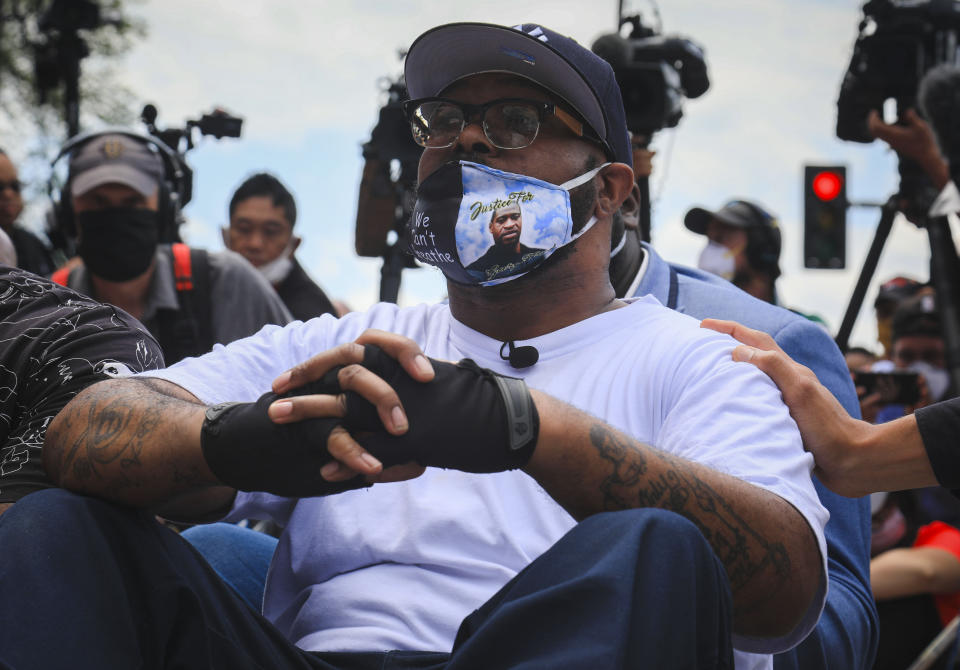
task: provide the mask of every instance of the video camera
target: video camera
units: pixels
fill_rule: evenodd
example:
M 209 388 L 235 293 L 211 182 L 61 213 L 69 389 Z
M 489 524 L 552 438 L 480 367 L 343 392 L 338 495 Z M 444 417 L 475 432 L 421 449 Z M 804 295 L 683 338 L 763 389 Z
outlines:
M 209 135 L 219 139 L 224 137 L 239 138 L 241 134 L 243 119 L 232 115 L 222 109 L 218 108 L 207 114 L 203 114 L 199 120 L 186 120 L 184 128 L 171 128 L 160 130 L 155 125 L 158 113 L 157 108 L 152 104 L 146 104 L 141 113 L 141 120 L 147 128 L 149 133 L 160 139 L 168 146 L 175 151 L 184 154 L 194 147 L 193 136 L 193 128 L 198 129 L 202 135 Z
M 419 159 L 423 149 L 413 141 L 408 122 L 403 114 L 402 105 L 409 97 L 402 76 L 395 80 L 385 79 L 384 90 L 388 98 L 379 111 L 377 124 L 373 129 L 369 140 L 362 148 L 365 164 L 358 203 L 356 238 L 356 251 L 361 256 L 382 257 L 388 250 L 388 236 L 391 230 L 399 235 L 413 208 Z
M 409 97 L 404 80 L 400 77 L 395 81 L 385 80 L 386 103 L 380 109 L 377 124 L 372 131 L 370 140 L 363 146 L 364 157 L 374 156 L 380 160 L 387 161 L 398 160 L 401 165 L 401 172 L 411 174 L 415 180 L 417 166 L 423 149 L 413 140 L 409 123 L 403 113 L 402 105 Z
M 850 64 L 843 78 L 837 103 L 837 137 L 844 140 L 868 143 L 874 141 L 867 126 L 871 110 L 881 111 L 888 100 L 895 100 L 898 122 L 902 122 L 908 109 L 940 110 L 942 99 L 947 103 L 940 130 L 950 130 L 958 88 L 950 73 L 958 63 L 960 40 L 960 0 L 869 0 L 863 4 L 863 13 Z M 955 289 L 960 283 L 960 262 L 947 217 L 930 215 L 930 208 L 938 190 L 916 162 L 901 156 L 898 167 L 900 176 L 899 190 L 881 208 L 881 218 L 836 339 L 838 346 L 844 350 L 896 215 L 901 212 L 911 221 L 927 231 L 930 248 L 930 275 L 942 312 L 942 324 L 952 382 L 960 388 L 960 293 Z M 934 77 L 935 86 L 931 86 L 931 69 L 946 64 L 947 76 L 942 82 Z M 934 132 L 942 143 L 934 118 L 928 118 Z M 949 158 L 954 147 L 941 147 Z
M 399 242 L 406 222 L 412 214 L 416 198 L 417 171 L 422 148 L 413 140 L 409 125 L 401 106 L 409 97 L 402 75 L 395 80 L 384 78 L 386 101 L 379 111 L 377 124 L 372 131 L 370 140 L 362 146 L 364 164 L 358 199 L 355 238 L 355 248 L 358 255 L 366 257 L 382 257 L 384 261 L 381 271 L 380 301 L 397 302 L 402 269 L 419 267 Z
M 709 89 L 709 81 L 703 49 L 691 40 L 680 36 L 666 36 L 643 24 L 641 14 L 625 17 L 621 15 L 618 32 L 600 36 L 592 45 L 592 51 L 612 65 L 622 95 L 628 129 L 634 134 L 650 138 L 657 130 L 677 126 L 683 114 L 683 99 L 699 97 Z M 621 34 L 625 25 L 631 27 L 627 36 Z
M 219 140 L 224 137 L 240 138 L 243 119 L 232 115 L 219 107 L 207 114 L 203 114 L 199 120 L 187 120 L 183 128 L 173 128 L 159 129 L 156 125 L 158 110 L 154 104 L 146 104 L 141 113 L 141 119 L 150 135 L 160 140 L 177 155 L 184 175 L 183 194 L 180 204 L 181 208 L 188 203 L 192 197 L 192 170 L 185 160 L 186 153 L 194 148 L 193 131 L 197 128 L 202 135 L 210 135 Z
M 859 34 L 854 45 L 851 61 L 842 83 L 838 101 L 837 137 L 842 140 L 869 143 L 875 140 L 867 128 L 867 116 L 872 109 L 882 113 L 885 100 L 895 99 L 898 118 L 908 109 L 915 106 L 918 85 L 924 74 L 936 65 L 955 61 L 960 33 L 960 4 L 954 0 L 870 0 L 863 5 L 864 17 L 859 26 Z
M 676 127 L 683 115 L 683 98 L 696 98 L 706 92 L 710 85 L 703 48 L 683 36 L 664 36 L 660 26 L 656 29 L 646 26 L 640 13 L 625 17 L 621 0 L 618 11 L 619 20 L 617 32 L 600 36 L 592 45 L 592 51 L 611 65 L 623 100 L 626 124 L 632 135 L 634 150 L 648 147 L 655 132 L 665 128 Z M 648 176 L 639 176 L 636 181 L 640 189 L 639 224 L 641 239 L 651 241 L 651 202 Z M 624 37 L 624 26 L 629 26 L 629 33 Z
M 925 73 L 938 64 L 956 62 L 960 28 L 960 4 L 954 0 L 868 0 L 863 7 L 863 15 L 850 64 L 843 78 L 837 104 L 837 137 L 842 140 L 869 143 L 874 140 L 867 127 L 868 115 L 872 109 L 882 114 L 884 103 L 891 99 L 895 101 L 897 117 L 901 118 L 908 109 L 916 107 L 918 86 Z M 919 167 L 909 160 L 900 160 L 900 195 L 910 203 L 909 208 L 924 213 L 933 197 L 931 187 Z

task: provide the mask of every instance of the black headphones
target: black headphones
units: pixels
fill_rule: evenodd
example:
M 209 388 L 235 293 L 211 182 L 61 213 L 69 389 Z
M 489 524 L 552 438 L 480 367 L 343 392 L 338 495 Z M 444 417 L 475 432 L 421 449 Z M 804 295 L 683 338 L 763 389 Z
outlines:
M 754 203 L 744 200 L 739 200 L 738 202 L 751 210 L 762 223 L 758 225 L 751 225 L 746 228 L 748 242 L 745 252 L 748 260 L 752 267 L 768 272 L 772 279 L 776 279 L 781 273 L 778 262 L 782 243 L 780 230 L 776 218 Z
M 178 228 L 182 220 L 180 214 L 181 208 L 188 203 L 192 195 L 192 172 L 179 154 L 169 147 L 159 138 L 122 128 L 110 128 L 81 134 L 68 140 L 51 163 L 51 176 L 47 186 L 52 205 L 47 225 L 47 233 L 54 247 L 63 251 L 68 258 L 75 254 L 77 233 L 71 198 L 69 194 L 70 184 L 69 176 L 61 189 L 57 187 L 54 168 L 65 156 L 70 156 L 87 144 L 107 135 L 123 135 L 152 148 L 161 158 L 164 168 L 164 176 L 158 187 L 158 211 L 159 239 L 161 243 L 180 242 Z

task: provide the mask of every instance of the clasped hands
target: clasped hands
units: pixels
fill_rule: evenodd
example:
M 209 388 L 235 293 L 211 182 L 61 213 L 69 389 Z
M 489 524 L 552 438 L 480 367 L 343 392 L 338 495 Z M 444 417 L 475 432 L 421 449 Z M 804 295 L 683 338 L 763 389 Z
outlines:
M 209 409 L 200 438 L 204 456 L 214 474 L 224 483 L 242 490 L 257 490 L 298 497 L 330 494 L 379 482 L 399 481 L 419 476 L 426 466 L 452 468 L 470 472 L 496 472 L 524 466 L 535 448 L 539 425 L 536 407 L 523 381 L 484 370 L 468 359 L 456 364 L 426 358 L 413 340 L 383 331 L 368 330 L 352 343 L 343 344 L 315 356 L 278 376 L 271 390 L 254 403 L 229 403 Z

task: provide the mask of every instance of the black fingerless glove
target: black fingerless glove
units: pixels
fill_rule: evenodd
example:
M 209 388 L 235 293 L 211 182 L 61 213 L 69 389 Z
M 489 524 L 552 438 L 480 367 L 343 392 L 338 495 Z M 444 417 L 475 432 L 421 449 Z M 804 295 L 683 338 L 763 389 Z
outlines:
M 531 396 L 523 380 L 502 375 L 480 367 L 473 360 L 465 359 L 456 364 L 430 359 L 435 372 L 435 378 L 426 384 L 412 379 L 398 362 L 374 345 L 366 345 L 363 365 L 386 381 L 397 392 L 408 419 L 409 429 L 402 437 L 385 433 L 374 406 L 354 392 L 346 392 L 346 414 L 342 423 L 366 449 L 386 466 L 412 461 L 423 465 L 479 473 L 497 472 L 524 467 L 535 449 L 539 428 L 539 416 Z M 328 375 L 324 382 L 329 393 L 334 378 Z
M 253 403 L 225 403 L 208 408 L 201 432 L 201 450 L 213 474 L 223 483 L 243 491 L 263 491 L 287 497 L 322 496 L 370 485 L 360 476 L 336 484 L 323 479 L 319 470 L 332 459 L 326 447 L 330 432 L 340 424 L 386 467 L 412 461 L 423 465 L 479 473 L 497 472 L 524 467 L 534 451 L 539 431 L 539 415 L 524 381 L 481 368 L 468 358 L 454 364 L 431 359 L 436 377 L 427 384 L 413 380 L 396 361 L 374 345 L 366 345 L 363 365 L 386 381 L 397 393 L 408 417 L 409 429 L 402 437 L 387 434 L 373 405 L 354 392 L 346 392 L 346 416 L 342 418 L 307 419 L 286 424 L 276 424 L 268 417 L 267 408 L 278 398 L 296 395 L 342 393 L 337 377 L 340 367 L 332 369 L 322 378 L 281 396 L 268 391 Z
M 306 497 L 332 494 L 351 489 L 369 486 L 361 476 L 340 482 L 330 482 L 323 479 L 320 473 L 321 468 L 332 459 L 327 449 L 327 440 L 332 430 L 342 422 L 339 418 L 309 419 L 286 424 L 276 424 L 269 418 L 267 411 L 271 403 L 281 397 L 323 392 L 317 384 L 280 396 L 271 392 L 265 393 L 254 403 L 225 403 L 208 408 L 201 432 L 202 452 L 211 471 L 222 483 L 244 491 L 263 491 L 286 497 Z

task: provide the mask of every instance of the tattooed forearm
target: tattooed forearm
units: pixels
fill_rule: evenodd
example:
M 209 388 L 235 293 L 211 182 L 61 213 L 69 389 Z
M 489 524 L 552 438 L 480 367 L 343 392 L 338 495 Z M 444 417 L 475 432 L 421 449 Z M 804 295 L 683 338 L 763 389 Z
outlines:
M 48 428 L 44 452 L 44 464 L 51 479 L 66 488 L 111 498 L 127 503 L 150 505 L 198 488 L 215 484 L 204 465 L 199 449 L 199 428 L 204 408 L 194 397 L 176 386 L 160 380 L 123 379 L 106 381 L 89 387 L 69 402 Z
M 601 484 L 604 510 L 616 510 L 640 507 L 658 507 L 681 514 L 696 524 L 726 567 L 732 590 L 736 592 L 747 586 L 760 574 L 771 573 L 780 584 L 790 578 L 791 568 L 789 553 L 782 542 L 772 540 L 754 529 L 737 511 L 733 505 L 698 475 L 697 469 L 689 463 L 664 452 L 638 450 L 636 445 L 603 424 L 595 424 L 590 431 L 591 442 L 602 458 L 610 464 L 610 471 Z
M 58 464 L 61 476 L 68 472 L 79 481 L 101 476 L 102 467 L 117 463 L 124 469 L 141 466 L 140 457 L 144 442 L 157 426 L 163 413 L 172 401 L 167 395 L 141 409 L 126 390 L 127 384 L 119 388 L 103 387 L 98 395 L 82 394 L 73 400 L 62 413 L 63 417 L 50 428 L 47 438 L 47 459 Z
M 628 436 L 588 414 L 535 389 L 531 393 L 540 412 L 541 427 L 537 448 L 524 470 L 578 521 L 601 512 L 655 507 L 682 515 L 699 529 L 726 570 L 733 595 L 734 630 L 740 635 L 766 638 L 786 635 L 796 627 L 825 581 L 817 537 L 810 523 L 794 506 L 776 494 L 708 466 L 663 451 Z

